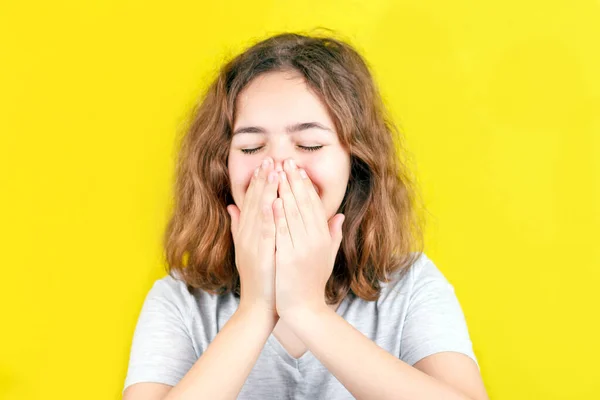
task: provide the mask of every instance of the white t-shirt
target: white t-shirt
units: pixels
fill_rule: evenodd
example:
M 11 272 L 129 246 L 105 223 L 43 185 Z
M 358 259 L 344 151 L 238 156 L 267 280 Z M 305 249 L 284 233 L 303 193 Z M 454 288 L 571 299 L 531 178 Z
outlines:
M 477 363 L 463 313 L 452 286 L 429 258 L 423 252 L 406 274 L 387 283 L 382 283 L 382 291 L 378 300 L 369 302 L 350 294 L 343 299 L 336 312 L 357 329 L 384 349 L 412 366 L 424 357 L 438 352 L 451 351 L 466 354 Z M 231 293 L 219 296 L 197 289 L 189 293 L 184 282 L 168 275 L 156 281 L 146 296 L 134 333 L 128 368 L 123 390 L 136 382 L 156 382 L 175 386 L 191 368 L 239 306 L 239 298 Z M 237 398 L 242 400 L 295 399 L 324 399 L 331 400 L 354 399 L 349 391 L 308 351 L 299 358 L 293 358 L 271 333 Z

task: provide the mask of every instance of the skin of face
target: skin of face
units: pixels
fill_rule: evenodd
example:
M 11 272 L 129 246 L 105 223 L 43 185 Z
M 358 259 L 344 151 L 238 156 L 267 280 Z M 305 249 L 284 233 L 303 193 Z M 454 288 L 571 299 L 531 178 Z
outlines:
M 283 168 L 283 162 L 287 159 L 293 159 L 299 168 L 305 169 L 322 202 L 328 220 L 335 215 L 343 199 L 349 178 L 350 170 L 350 154 L 340 143 L 332 120 L 326 107 L 314 93 L 310 91 L 302 76 L 294 72 L 278 72 L 264 73 L 253 79 L 240 93 L 236 99 L 236 114 L 228 160 L 228 170 L 233 198 L 238 208 L 242 210 L 243 201 L 253 173 L 266 157 L 270 157 L 276 166 Z M 319 124 L 323 129 L 309 125 L 308 123 Z M 243 152 L 253 149 L 259 149 L 250 154 Z M 313 151 L 305 148 L 323 146 Z

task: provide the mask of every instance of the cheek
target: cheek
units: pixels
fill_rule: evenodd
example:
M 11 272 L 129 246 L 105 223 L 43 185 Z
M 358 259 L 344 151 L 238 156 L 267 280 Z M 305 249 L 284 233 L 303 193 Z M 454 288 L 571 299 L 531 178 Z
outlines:
M 236 200 L 237 201 L 241 200 L 244 196 L 250 183 L 254 170 L 256 167 L 255 162 L 239 157 L 234 157 L 230 159 L 228 169 L 229 167 L 229 174 L 233 195 Z
M 313 183 L 320 197 L 333 195 L 337 196 L 337 192 L 345 192 L 345 187 L 344 183 L 347 183 L 348 175 L 347 171 L 343 168 L 340 168 L 340 164 L 346 162 L 345 160 L 339 160 L 332 157 L 328 157 L 317 160 L 314 160 L 310 165 L 306 165 L 305 168 L 309 177 Z
M 327 192 L 327 188 L 330 183 L 326 172 L 314 165 L 304 167 L 307 173 L 308 177 L 312 182 L 318 195 L 322 198 L 324 193 Z

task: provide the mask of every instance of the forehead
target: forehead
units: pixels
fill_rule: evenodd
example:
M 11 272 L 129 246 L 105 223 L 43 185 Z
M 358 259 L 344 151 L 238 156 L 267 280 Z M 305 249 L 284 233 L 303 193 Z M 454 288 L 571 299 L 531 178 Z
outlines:
M 268 72 L 255 78 L 241 91 L 236 100 L 235 126 L 241 123 L 254 123 L 268 126 L 311 120 L 318 121 L 332 125 L 326 106 L 315 93 L 310 90 L 302 76 L 295 72 Z

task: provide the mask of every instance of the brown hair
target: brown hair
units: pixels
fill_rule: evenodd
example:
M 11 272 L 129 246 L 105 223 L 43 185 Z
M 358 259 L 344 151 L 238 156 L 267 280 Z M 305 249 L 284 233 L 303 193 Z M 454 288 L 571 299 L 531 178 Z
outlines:
M 325 291 L 328 304 L 335 304 L 349 293 L 370 301 L 378 298 L 381 288 L 379 281 L 388 282 L 394 272 L 403 273 L 422 254 L 424 220 L 418 212 L 416 184 L 398 151 L 404 149 L 399 131 L 389 117 L 366 62 L 350 44 L 331 35 L 281 33 L 258 42 L 223 65 L 201 101 L 195 106 L 181 143 L 176 171 L 174 209 L 164 236 L 168 274 L 178 273 L 189 289 L 200 288 L 214 294 L 232 292 L 239 296 L 241 287 L 236 267 L 234 248 L 226 206 L 233 203 L 227 167 L 227 161 L 232 135 L 236 97 L 249 82 L 260 74 L 276 71 L 297 71 L 303 76 L 309 88 L 321 98 L 331 115 L 341 143 L 351 155 L 351 173 L 344 198 L 337 212 L 345 215 L 343 238 Z

